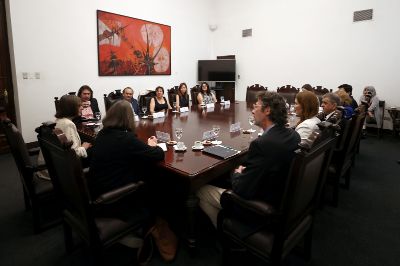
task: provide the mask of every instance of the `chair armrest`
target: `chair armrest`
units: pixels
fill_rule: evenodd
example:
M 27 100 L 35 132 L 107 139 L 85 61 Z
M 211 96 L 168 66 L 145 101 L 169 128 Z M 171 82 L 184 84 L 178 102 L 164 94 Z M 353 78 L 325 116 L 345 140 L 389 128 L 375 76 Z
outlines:
M 35 147 L 35 148 L 28 149 L 28 153 L 30 157 L 31 156 L 38 155 L 40 151 L 40 148 L 39 147 Z
M 112 190 L 101 195 L 94 201 L 93 202 L 94 205 L 107 204 L 109 204 L 119 200 L 120 199 L 125 197 L 136 191 L 145 184 L 144 183 L 143 181 L 139 181 L 136 183 L 131 183 L 119 188 Z
M 273 206 L 265 202 L 254 200 L 246 200 L 241 197 L 235 193 L 231 190 L 226 190 L 221 196 L 220 202 L 223 209 L 229 212 L 229 210 L 235 209 L 235 212 L 239 210 L 241 214 L 245 214 L 254 215 L 260 216 L 260 218 L 271 218 L 277 216 L 277 212 Z

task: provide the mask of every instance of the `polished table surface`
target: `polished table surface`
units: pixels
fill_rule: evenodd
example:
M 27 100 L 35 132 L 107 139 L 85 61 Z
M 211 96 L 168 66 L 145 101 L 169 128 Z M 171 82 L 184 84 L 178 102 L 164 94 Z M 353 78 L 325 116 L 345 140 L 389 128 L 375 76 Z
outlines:
M 173 146 L 167 145 L 167 150 L 165 154 L 165 160 L 158 165 L 173 174 L 187 178 L 190 183 L 191 191 L 198 189 L 200 186 L 219 176 L 225 172 L 230 171 L 236 166 L 237 161 L 247 153 L 251 141 L 256 138 L 259 131 L 258 126 L 252 126 L 256 131 L 251 134 L 245 134 L 241 131 L 230 134 L 230 126 L 234 123 L 240 122 L 243 129 L 249 129 L 248 117 L 251 113 L 252 105 L 245 102 L 236 102 L 229 105 L 223 105 L 216 103 L 214 109 L 206 109 L 199 106 L 192 106 L 187 113 L 175 113 L 169 110 L 164 118 L 146 119 L 141 119 L 136 122 L 136 133 L 139 139 L 146 142 L 149 136 L 156 135 L 156 131 L 161 131 L 170 134 L 172 140 L 177 140 L 175 136 L 175 128 L 183 128 L 183 136 L 180 141 L 184 142 L 187 149 L 185 152 L 178 152 L 173 149 Z M 196 140 L 201 140 L 205 131 L 212 130 L 213 125 L 220 125 L 220 132 L 218 138 L 225 145 L 241 151 L 241 153 L 225 160 L 206 154 L 201 151 L 196 151 L 191 148 Z M 95 137 L 94 129 L 83 126 L 78 127 L 80 133 L 88 136 Z

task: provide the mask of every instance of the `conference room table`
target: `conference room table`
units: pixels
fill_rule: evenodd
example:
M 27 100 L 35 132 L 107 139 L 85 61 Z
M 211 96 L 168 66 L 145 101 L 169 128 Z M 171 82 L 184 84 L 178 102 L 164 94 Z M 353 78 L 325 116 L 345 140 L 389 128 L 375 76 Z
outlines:
M 198 204 L 198 199 L 195 193 L 200 187 L 209 182 L 222 176 L 228 176 L 232 170 L 242 162 L 247 153 L 251 141 L 257 137 L 260 130 L 257 126 L 250 126 L 248 119 L 252 109 L 252 103 L 240 102 L 233 102 L 228 105 L 224 104 L 216 103 L 214 108 L 209 109 L 196 105 L 190 107 L 188 112 L 178 113 L 168 110 L 165 117 L 152 119 L 142 118 L 135 122 L 136 127 L 135 132 L 138 138 L 147 143 L 147 139 L 151 136 L 156 135 L 156 131 L 159 131 L 170 134 L 171 140 L 177 140 L 175 136 L 175 128 L 183 128 L 183 134 L 181 139 L 187 148 L 185 152 L 179 151 L 175 151 L 172 145 L 166 145 L 167 149 L 164 161 L 158 163 L 159 172 L 165 177 L 175 181 L 179 179 L 181 192 L 185 195 L 186 223 L 187 229 L 185 233 L 189 247 L 193 248 L 196 246 L 195 225 L 195 214 Z M 205 153 L 200 150 L 192 150 L 195 141 L 202 140 L 204 132 L 212 130 L 214 125 L 218 125 L 221 129 L 217 140 L 222 141 L 221 145 L 228 146 L 241 152 L 227 159 L 222 159 Z M 98 129 L 83 125 L 79 125 L 78 130 L 83 140 L 93 140 Z M 239 122 L 241 129 L 235 132 L 230 132 L 231 125 Z M 251 128 L 255 129 L 253 133 L 243 133 L 243 131 Z

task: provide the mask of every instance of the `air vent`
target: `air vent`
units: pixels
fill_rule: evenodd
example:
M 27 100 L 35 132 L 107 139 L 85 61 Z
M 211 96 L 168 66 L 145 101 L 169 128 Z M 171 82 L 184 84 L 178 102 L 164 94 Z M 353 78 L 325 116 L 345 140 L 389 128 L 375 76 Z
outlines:
M 252 35 L 252 29 L 246 29 L 242 30 L 242 37 L 251 37 Z
M 366 9 L 368 10 L 355 11 L 353 15 L 353 22 L 357 22 L 361 21 L 372 20 L 373 16 L 373 9 Z

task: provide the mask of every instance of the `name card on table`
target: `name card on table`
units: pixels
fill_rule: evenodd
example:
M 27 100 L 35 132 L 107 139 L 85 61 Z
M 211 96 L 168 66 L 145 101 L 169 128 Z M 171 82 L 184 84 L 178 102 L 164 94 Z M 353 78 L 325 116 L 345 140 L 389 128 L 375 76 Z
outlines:
M 213 139 L 215 138 L 215 134 L 213 130 L 209 131 L 205 131 L 203 134 L 202 140 L 208 140 Z
M 167 151 L 166 143 L 159 143 L 156 145 L 163 149 L 163 151 Z
M 188 112 L 189 111 L 188 107 L 181 107 L 180 109 L 180 113 Z
M 214 109 L 215 105 L 214 103 L 208 103 L 207 105 L 206 103 L 206 108 L 209 109 Z
M 240 131 L 240 122 L 236 122 L 238 123 L 231 124 L 230 127 L 230 132 L 235 132 Z
M 165 115 L 164 111 L 159 112 L 153 113 L 153 118 L 160 118 L 165 117 Z
M 225 102 L 224 100 L 225 107 L 228 106 L 229 107 L 231 102 L 229 101 L 231 100 L 226 100 Z
M 166 142 L 170 141 L 170 134 L 168 133 L 163 132 L 159 131 L 156 131 L 156 136 L 158 140 L 158 141 L 162 142 Z
M 139 121 L 140 120 L 138 115 L 134 115 L 134 121 Z

